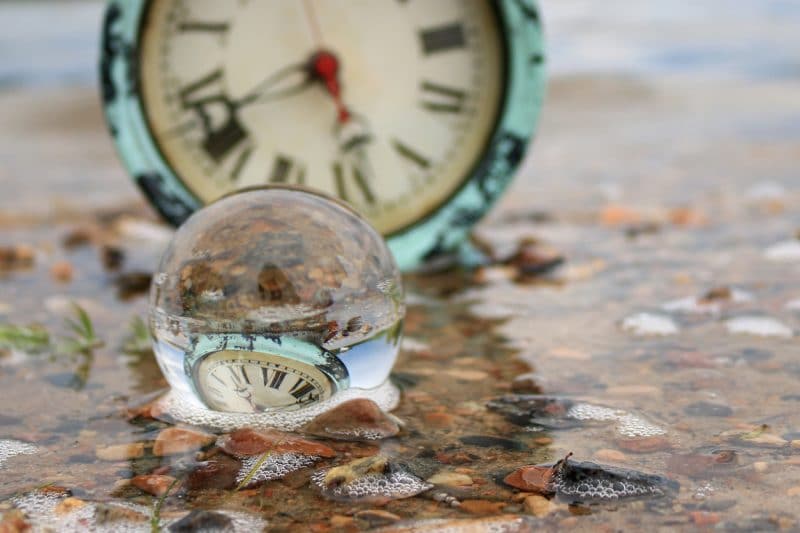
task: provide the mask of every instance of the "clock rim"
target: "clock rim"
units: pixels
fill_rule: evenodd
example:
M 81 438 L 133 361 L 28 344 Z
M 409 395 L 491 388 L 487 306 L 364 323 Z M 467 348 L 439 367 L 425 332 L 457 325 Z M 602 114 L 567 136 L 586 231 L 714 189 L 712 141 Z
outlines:
M 476 162 L 451 194 L 425 215 L 384 237 L 401 271 L 415 270 L 429 260 L 455 251 L 466 241 L 471 227 L 484 216 L 499 198 L 523 160 L 537 124 L 545 89 L 544 77 L 543 42 L 538 6 L 536 0 L 492 0 L 504 40 L 505 63 L 504 68 L 505 81 L 501 100 L 493 130 Z M 164 219 L 177 226 L 203 205 L 167 162 L 151 132 L 139 89 L 139 70 L 140 36 L 150 0 L 108 0 L 103 24 L 100 75 L 106 120 L 123 163 L 151 204 Z

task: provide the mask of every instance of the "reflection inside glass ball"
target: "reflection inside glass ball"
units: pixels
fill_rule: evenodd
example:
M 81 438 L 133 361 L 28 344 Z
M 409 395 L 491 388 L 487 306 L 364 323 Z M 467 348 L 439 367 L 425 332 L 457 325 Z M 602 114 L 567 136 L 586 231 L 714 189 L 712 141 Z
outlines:
M 197 402 L 212 410 L 243 413 L 296 409 L 327 399 L 347 388 L 372 389 L 386 382 L 397 355 L 404 311 L 401 276 L 381 236 L 362 218 L 340 201 L 302 189 L 270 187 L 240 192 L 224 198 L 198 211 L 179 228 L 164 254 L 151 287 L 149 320 L 157 361 L 174 391 L 189 401 Z

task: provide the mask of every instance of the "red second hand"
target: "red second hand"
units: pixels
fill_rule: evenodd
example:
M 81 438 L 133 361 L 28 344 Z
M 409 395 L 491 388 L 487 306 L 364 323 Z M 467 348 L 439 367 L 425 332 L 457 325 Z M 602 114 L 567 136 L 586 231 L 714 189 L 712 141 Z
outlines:
M 339 62 L 337 58 L 334 54 L 323 50 L 314 55 L 312 62 L 313 73 L 320 78 L 324 83 L 327 90 L 334 99 L 338 112 L 338 121 L 342 124 L 346 123 L 350 118 L 350 114 L 343 102 L 341 96 L 341 88 L 338 80 Z

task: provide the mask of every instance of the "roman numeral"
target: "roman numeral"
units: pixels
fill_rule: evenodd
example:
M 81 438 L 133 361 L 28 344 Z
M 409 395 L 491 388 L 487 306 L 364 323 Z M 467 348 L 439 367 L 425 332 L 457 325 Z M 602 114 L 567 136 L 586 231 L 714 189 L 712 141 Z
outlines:
M 353 197 L 350 193 L 350 188 L 346 183 L 349 177 L 365 201 L 370 204 L 374 204 L 376 199 L 366 177 L 370 174 L 365 171 L 365 167 L 355 162 L 347 167 L 349 171 L 346 173 L 344 163 L 336 161 L 333 165 L 333 170 L 337 195 L 342 199 L 348 202 L 352 202 Z
M 284 155 L 279 154 L 276 158 L 267 180 L 272 183 L 289 183 L 304 184 L 305 180 L 305 166 L 298 163 L 289 157 Z
M 421 100 L 421 106 L 427 110 L 438 113 L 458 113 L 462 111 L 466 97 L 466 92 L 462 90 L 442 85 L 427 81 L 423 81 L 420 85 L 423 96 Z
M 226 387 L 227 387 L 227 384 L 218 376 L 214 373 L 212 373 L 211 376 L 212 377 L 217 380 L 220 384 Z
M 223 80 L 223 73 L 221 69 L 217 69 L 184 87 L 178 94 L 182 106 L 185 110 L 194 112 L 203 130 L 202 147 L 214 161 L 219 162 L 223 159 L 244 141 L 248 138 L 248 134 L 239 121 L 236 115 L 237 107 L 224 93 Z
M 237 157 L 236 161 L 231 172 L 230 177 L 231 181 L 238 181 L 239 178 L 244 167 L 252 154 L 253 150 L 253 146 L 246 146 L 240 153 Z
M 312 385 L 301 378 L 299 378 L 297 382 L 294 386 L 290 392 L 294 398 L 295 397 L 299 402 L 304 396 L 314 392 L 314 387 Z M 304 384 L 301 386 L 299 385 Z
M 281 370 L 273 369 L 272 377 L 270 381 L 269 376 L 269 372 L 267 368 L 263 367 L 262 368 L 263 385 L 274 389 L 279 390 L 287 374 L 286 372 Z
M 208 32 L 221 34 L 226 33 L 229 29 L 229 24 L 225 22 L 217 23 L 213 22 L 191 21 L 183 21 L 178 24 L 178 30 L 182 32 Z
M 424 169 L 430 168 L 430 161 L 425 157 L 421 155 L 413 149 L 397 139 L 392 139 L 392 147 L 397 151 L 400 156 L 407 160 Z
M 466 41 L 464 29 L 460 22 L 457 22 L 422 30 L 419 34 L 423 51 L 426 55 L 458 49 L 466 46 Z

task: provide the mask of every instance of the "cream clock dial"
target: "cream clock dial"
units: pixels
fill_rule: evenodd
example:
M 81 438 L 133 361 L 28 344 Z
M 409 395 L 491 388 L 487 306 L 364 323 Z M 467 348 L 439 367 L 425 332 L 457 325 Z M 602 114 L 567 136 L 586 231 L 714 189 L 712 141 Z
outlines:
M 303 184 L 340 197 L 358 208 L 384 235 L 396 232 L 427 216 L 450 198 L 477 164 L 494 130 L 503 99 L 505 73 L 504 46 L 494 3 L 488 0 L 153 0 L 143 15 L 139 52 L 141 100 L 150 131 L 163 157 L 197 198 L 207 203 L 236 188 L 278 183 Z
M 214 410 L 232 412 L 253 413 L 275 408 L 286 409 L 299 408 L 328 398 L 334 393 L 330 380 L 324 372 L 313 365 L 266 353 L 226 350 L 207 355 L 197 366 L 195 382 L 206 404 Z

